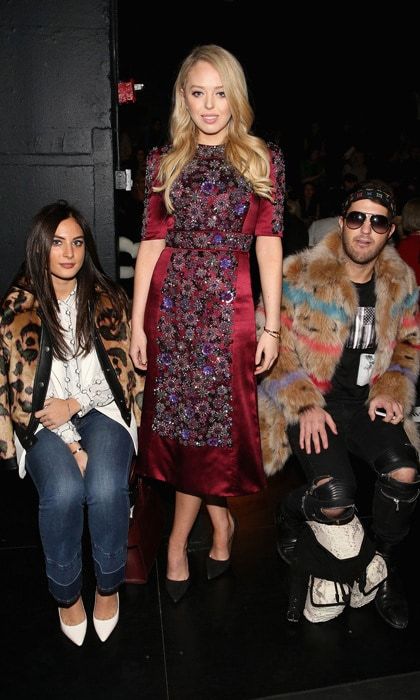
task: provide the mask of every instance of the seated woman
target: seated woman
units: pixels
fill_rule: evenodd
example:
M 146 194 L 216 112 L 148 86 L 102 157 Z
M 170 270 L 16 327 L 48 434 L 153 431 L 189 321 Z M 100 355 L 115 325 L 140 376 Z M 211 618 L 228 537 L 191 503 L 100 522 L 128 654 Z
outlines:
M 35 217 L 26 245 L 26 257 L 21 271 L 2 302 L 0 321 L 0 456 L 5 467 L 19 466 L 20 475 L 30 472 L 39 494 L 39 525 L 50 591 L 59 605 L 60 628 L 70 640 L 80 646 L 84 640 L 87 624 L 82 598 L 82 538 L 85 504 L 87 508 L 97 586 L 93 616 L 94 627 L 101 641 L 106 641 L 117 623 L 119 614 L 118 588 L 124 579 L 129 517 L 128 473 L 137 439 L 142 380 L 135 372 L 128 353 L 129 329 L 125 294 L 101 269 L 91 231 L 85 219 L 77 210 L 61 200 L 43 208 Z

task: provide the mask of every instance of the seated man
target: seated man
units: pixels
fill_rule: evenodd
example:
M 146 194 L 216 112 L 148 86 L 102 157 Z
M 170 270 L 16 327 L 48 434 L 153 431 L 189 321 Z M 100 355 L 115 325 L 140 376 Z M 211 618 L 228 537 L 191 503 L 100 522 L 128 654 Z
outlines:
M 279 360 L 260 386 L 260 416 L 266 473 L 274 473 L 292 450 L 302 464 L 308 484 L 289 494 L 278 510 L 279 554 L 290 562 L 302 522 L 306 520 L 329 524 L 347 523 L 353 516 L 356 485 L 349 457 L 351 453 L 371 464 L 377 475 L 372 511 L 372 532 L 377 550 L 384 556 L 389 576 L 379 587 L 375 600 L 379 613 L 393 627 L 400 629 L 408 625 L 408 607 L 395 570 L 394 549 L 407 534 L 420 489 L 415 426 L 409 417 L 413 405 L 418 368 L 419 329 L 417 315 L 417 287 L 413 272 L 387 242 L 394 230 L 395 205 L 391 192 L 375 183 L 363 183 L 345 199 L 338 231 L 329 234 L 313 248 L 291 257 L 285 263 Z

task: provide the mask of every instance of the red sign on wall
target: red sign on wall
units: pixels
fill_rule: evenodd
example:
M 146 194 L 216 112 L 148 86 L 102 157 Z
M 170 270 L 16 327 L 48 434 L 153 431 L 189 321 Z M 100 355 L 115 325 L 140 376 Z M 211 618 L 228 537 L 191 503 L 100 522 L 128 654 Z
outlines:
M 143 89 L 144 85 L 140 83 L 135 83 L 134 79 L 130 79 L 129 81 L 122 81 L 118 82 L 118 104 L 132 103 L 136 103 L 136 91 Z

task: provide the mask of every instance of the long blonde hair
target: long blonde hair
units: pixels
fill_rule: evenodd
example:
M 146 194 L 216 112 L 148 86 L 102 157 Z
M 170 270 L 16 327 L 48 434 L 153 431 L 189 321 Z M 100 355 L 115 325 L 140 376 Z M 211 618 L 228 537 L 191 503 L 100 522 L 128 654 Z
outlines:
M 171 150 L 162 157 L 158 173 L 159 186 L 153 187 L 154 191 L 164 191 L 164 199 L 167 210 L 171 213 L 173 209 L 170 199 L 170 189 L 183 168 L 193 158 L 197 143 L 197 129 L 187 110 L 182 92 L 185 88 L 189 72 L 198 61 L 210 63 L 220 76 L 232 116 L 229 123 L 225 149 L 226 159 L 237 171 L 251 183 L 254 193 L 261 197 L 272 200 L 272 183 L 269 177 L 270 171 L 269 154 L 265 142 L 249 133 L 254 119 L 254 114 L 249 103 L 247 86 L 243 70 L 239 62 L 230 52 L 216 45 L 203 45 L 195 48 L 182 63 L 173 90 L 173 106 L 170 122 Z

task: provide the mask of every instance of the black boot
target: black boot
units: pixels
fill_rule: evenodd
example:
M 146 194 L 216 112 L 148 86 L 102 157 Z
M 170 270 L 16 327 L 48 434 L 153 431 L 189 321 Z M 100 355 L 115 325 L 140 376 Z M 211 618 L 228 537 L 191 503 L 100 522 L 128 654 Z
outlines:
M 297 571 L 292 565 L 290 579 L 289 596 L 286 617 L 287 621 L 295 623 L 299 622 L 303 610 L 305 606 L 306 599 L 308 588 L 308 578 L 303 576 L 301 572 Z
M 397 481 L 388 474 L 380 474 L 376 484 L 373 505 L 373 528 L 378 551 L 384 557 L 388 570 L 387 579 L 379 586 L 375 600 L 377 609 L 382 618 L 396 629 L 405 629 L 408 624 L 408 605 L 400 578 L 396 570 L 394 556 L 395 548 L 402 539 L 408 534 L 410 521 L 415 508 L 419 492 L 419 481 L 406 483 Z
M 280 557 L 290 566 L 299 533 L 304 521 L 300 521 L 287 514 L 282 503 L 277 507 L 275 519 L 277 538 L 277 550 Z
M 397 629 L 406 629 L 408 622 L 409 610 L 403 587 L 402 582 L 396 570 L 392 555 L 392 546 L 382 543 L 378 543 L 378 550 L 383 557 L 386 563 L 388 572 L 387 578 L 381 583 L 376 594 L 375 601 L 376 608 L 381 616 L 388 624 Z

